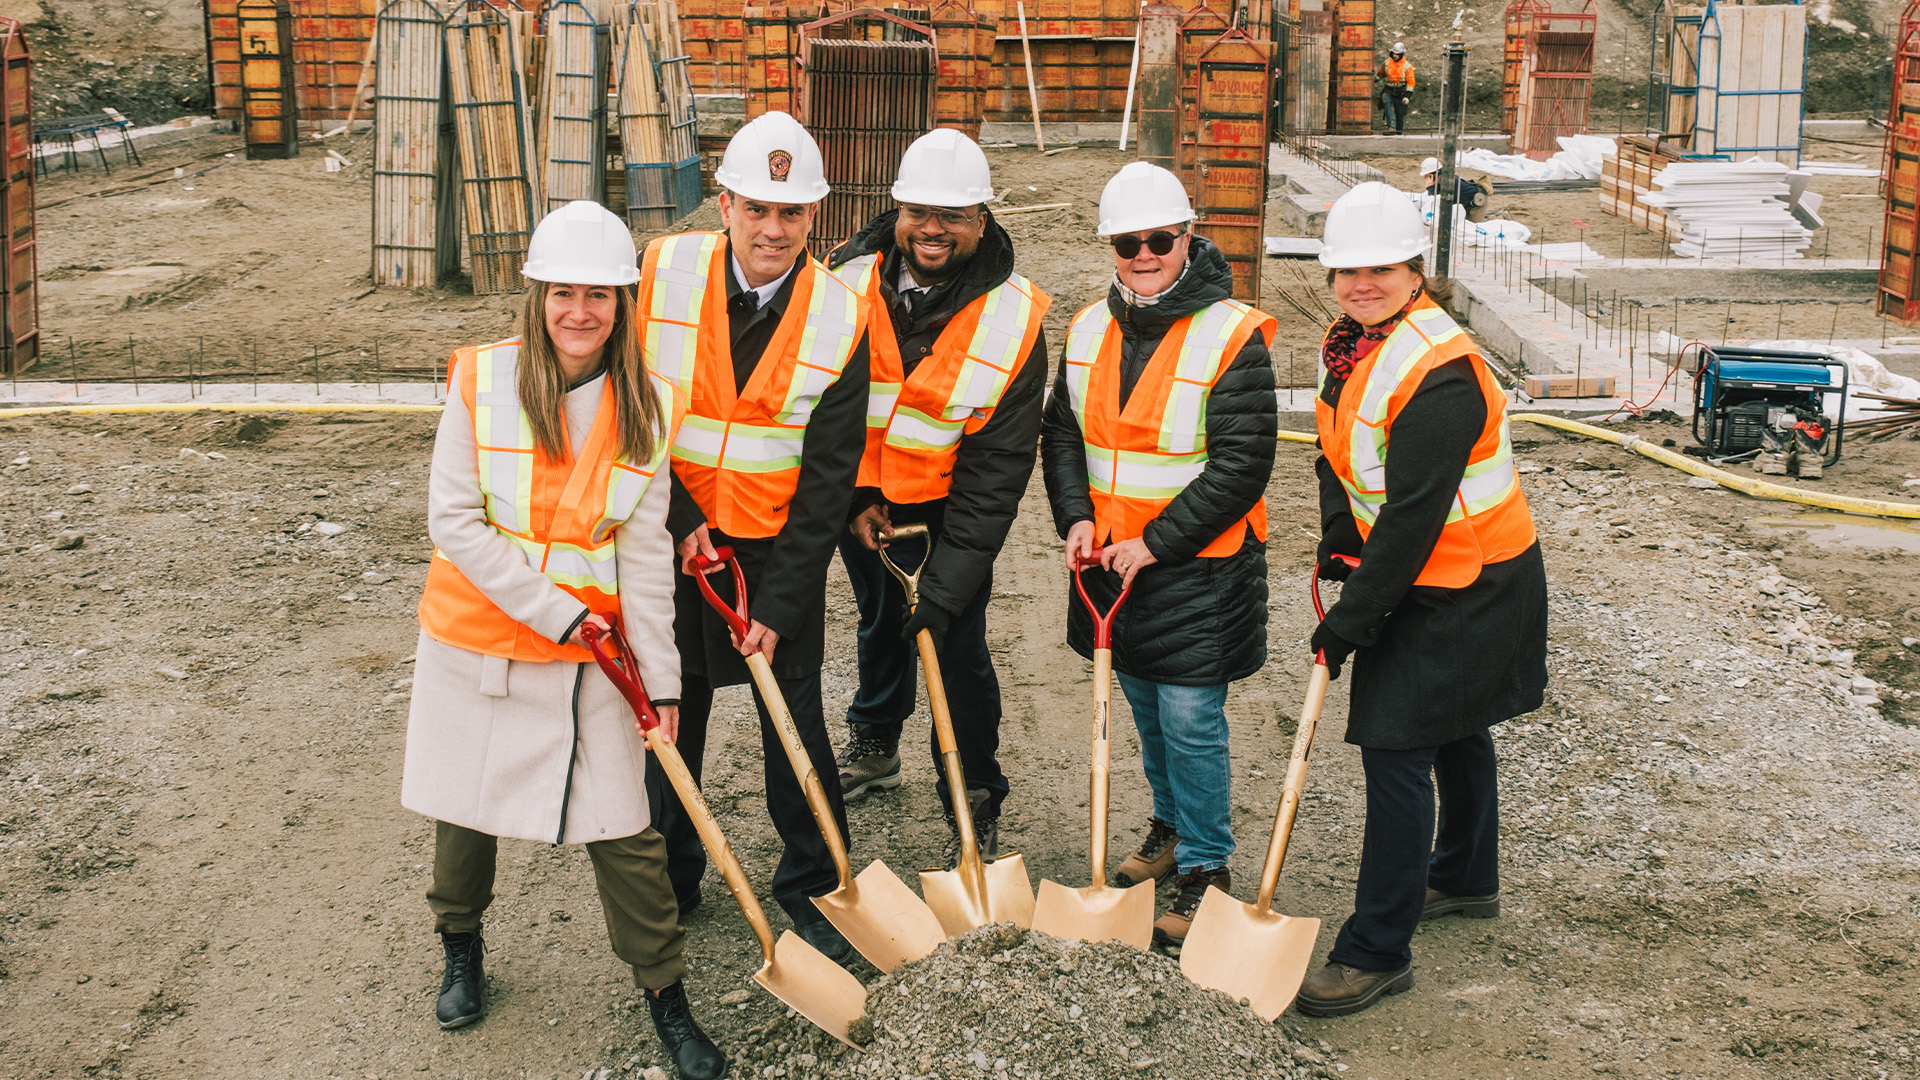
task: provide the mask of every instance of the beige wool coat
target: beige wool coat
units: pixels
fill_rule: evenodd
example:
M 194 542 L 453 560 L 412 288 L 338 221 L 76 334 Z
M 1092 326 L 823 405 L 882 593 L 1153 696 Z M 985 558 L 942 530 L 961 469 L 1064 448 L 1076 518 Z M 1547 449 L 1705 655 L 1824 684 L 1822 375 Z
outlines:
M 531 662 L 487 656 L 435 640 L 421 632 L 416 659 L 401 797 L 403 806 L 426 816 L 497 836 L 569 844 L 630 837 L 650 824 L 644 786 L 645 748 L 629 706 L 593 663 Z M 458 394 L 452 394 L 437 431 L 429 490 L 429 534 L 435 545 L 476 587 L 506 613 L 551 640 L 560 641 L 586 611 L 585 606 L 526 563 L 523 554 L 484 519 L 472 415 Z M 664 467 L 615 538 L 623 630 L 635 650 L 649 695 L 656 701 L 680 696 L 680 666 L 672 632 L 674 560 L 666 522 L 670 486 Z M 566 394 L 563 406 L 572 448 L 578 454 L 595 419 L 606 379 L 600 376 Z

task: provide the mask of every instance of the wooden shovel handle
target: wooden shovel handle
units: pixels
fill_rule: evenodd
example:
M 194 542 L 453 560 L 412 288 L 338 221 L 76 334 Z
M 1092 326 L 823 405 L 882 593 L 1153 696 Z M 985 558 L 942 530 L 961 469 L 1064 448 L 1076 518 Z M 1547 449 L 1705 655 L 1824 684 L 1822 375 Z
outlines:
M 987 895 L 984 864 L 979 854 L 971 808 L 943 682 L 931 633 L 923 628 L 916 638 L 923 673 L 927 685 L 929 704 L 949 790 L 949 797 L 960 842 L 959 870 L 979 905 L 984 909 Z
M 761 946 L 764 960 L 770 964 L 774 959 L 775 941 L 771 926 L 729 844 L 704 801 L 697 783 L 692 777 L 676 747 L 664 737 L 657 714 L 644 687 L 631 647 L 619 630 L 617 616 L 606 633 L 590 624 L 582 628 L 582 636 L 603 672 L 632 707 L 648 745 L 673 786 L 700 839 L 721 872 Z
M 803 744 L 775 677 L 764 655 L 756 652 L 746 658 L 751 674 L 771 717 L 789 764 L 800 783 L 809 809 L 817 823 L 837 871 L 840 888 L 852 889 L 852 877 L 848 852 L 819 775 Z
M 1093 685 L 1092 754 L 1090 776 L 1090 795 L 1091 839 L 1090 843 L 1091 885 L 1104 885 L 1107 856 L 1110 789 L 1110 710 L 1112 656 L 1110 648 L 1096 648 L 1094 656 Z

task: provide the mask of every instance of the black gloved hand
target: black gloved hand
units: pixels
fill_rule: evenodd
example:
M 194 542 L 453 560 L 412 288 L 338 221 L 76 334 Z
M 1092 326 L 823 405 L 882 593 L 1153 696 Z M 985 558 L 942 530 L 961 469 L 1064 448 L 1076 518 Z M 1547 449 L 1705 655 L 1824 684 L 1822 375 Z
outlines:
M 1330 678 L 1338 679 L 1343 663 L 1360 647 L 1336 634 L 1324 620 L 1316 629 L 1310 641 L 1310 650 L 1316 654 L 1324 653 L 1326 666 L 1328 667 Z
M 922 629 L 929 631 L 937 651 L 943 649 L 945 637 L 951 625 L 952 615 L 942 607 L 922 598 L 914 608 L 903 628 L 902 637 L 910 643 L 914 642 Z
M 1331 581 L 1345 581 L 1354 568 L 1343 562 L 1332 557 L 1336 554 L 1358 556 L 1364 542 L 1352 518 L 1343 514 L 1327 529 L 1318 545 L 1316 553 L 1317 575 L 1320 580 Z

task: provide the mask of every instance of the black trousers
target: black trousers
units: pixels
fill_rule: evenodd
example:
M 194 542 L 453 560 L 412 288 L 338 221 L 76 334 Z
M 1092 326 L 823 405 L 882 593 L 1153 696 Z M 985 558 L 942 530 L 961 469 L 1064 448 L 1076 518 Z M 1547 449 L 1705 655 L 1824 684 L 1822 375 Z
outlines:
M 798 927 L 825 918 L 810 899 L 831 892 L 838 884 L 837 871 L 756 686 L 752 689 L 759 718 L 768 813 L 785 846 L 772 882 L 772 895 Z M 706 853 L 678 797 L 659 768 L 648 767 L 647 788 L 655 827 L 665 837 L 668 859 L 667 872 L 676 898 L 684 904 L 696 894 L 707 865 Z M 849 839 L 833 751 L 824 720 L 819 673 L 803 678 L 777 680 L 809 758 L 819 775 L 843 842 Z M 696 782 L 700 780 L 714 690 L 705 678 L 683 674 L 677 746 Z
M 1488 896 L 1498 892 L 1498 794 L 1495 746 L 1486 729 L 1436 748 L 1396 751 L 1362 748 L 1368 809 L 1353 914 L 1342 927 L 1328 959 L 1365 971 L 1399 971 L 1411 962 L 1410 942 L 1421 917 L 1427 887 L 1454 895 Z M 1436 836 L 1435 792 L 1439 803 Z
M 846 715 L 850 725 L 863 725 L 871 736 L 897 743 L 916 707 L 919 658 L 917 645 L 900 637 L 908 614 L 904 589 L 874 553 L 847 532 L 840 538 L 840 553 L 851 582 L 860 616 L 857 634 L 859 686 Z M 996 819 L 1010 786 L 997 758 L 1002 710 L 1000 691 L 986 637 L 986 611 L 992 590 L 991 571 L 975 594 L 954 618 L 937 654 L 967 788 L 990 793 L 975 815 L 984 822 Z M 895 562 L 910 572 L 926 557 L 926 541 L 913 540 L 889 548 Z M 938 794 L 944 805 L 951 805 L 936 734 L 928 729 Z M 939 518 L 927 521 L 931 539 L 937 543 L 942 530 Z

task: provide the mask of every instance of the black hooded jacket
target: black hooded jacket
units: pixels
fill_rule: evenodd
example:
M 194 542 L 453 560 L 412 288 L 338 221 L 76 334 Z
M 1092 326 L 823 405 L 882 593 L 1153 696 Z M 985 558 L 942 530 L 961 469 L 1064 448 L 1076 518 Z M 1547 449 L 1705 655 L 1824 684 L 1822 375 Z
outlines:
M 1217 685 L 1252 675 L 1266 657 L 1267 597 L 1265 545 L 1249 532 L 1239 552 L 1223 558 L 1197 558 L 1196 554 L 1259 503 L 1269 480 L 1278 436 L 1275 386 L 1267 346 L 1256 334 L 1231 362 L 1208 396 L 1205 422 L 1208 462 L 1204 470 L 1148 524 L 1142 537 L 1157 561 L 1137 574 L 1133 591 L 1114 623 L 1114 668 L 1133 677 L 1175 685 Z M 1204 237 L 1192 238 L 1187 272 L 1153 307 L 1132 307 L 1112 288 L 1107 303 L 1122 332 L 1120 400 L 1123 407 L 1155 350 L 1175 321 L 1231 296 L 1232 270 L 1221 252 Z M 1081 430 L 1069 404 L 1063 359 L 1043 423 L 1041 446 L 1044 478 L 1058 533 L 1064 538 L 1075 523 L 1094 519 Z M 1092 619 L 1069 587 L 1069 644 L 1083 656 L 1092 656 Z M 1118 595 L 1120 575 L 1094 570 L 1083 574 L 1091 598 L 1105 610 Z
M 982 587 L 1004 542 L 1033 471 L 1047 365 L 1044 331 L 1012 376 L 991 418 L 977 431 L 961 435 L 947 498 L 925 503 L 889 506 L 890 521 L 896 526 L 930 520 L 943 525 L 939 541 L 929 559 L 919 588 L 921 596 L 951 614 L 962 611 Z M 881 255 L 877 273 L 901 353 L 903 374 L 910 374 L 931 352 L 940 333 L 963 308 L 1007 280 L 1014 269 L 1014 251 L 1008 233 L 990 218 L 975 253 L 956 276 L 929 289 L 911 313 L 895 292 L 902 258 L 894 243 L 897 210 L 877 218 L 827 258 L 833 268 L 866 254 Z M 877 487 L 856 488 L 848 519 L 885 500 Z

